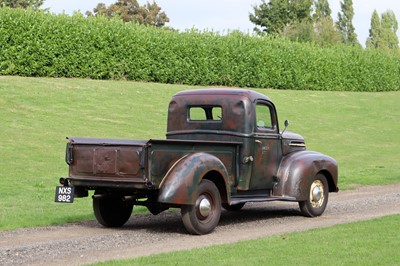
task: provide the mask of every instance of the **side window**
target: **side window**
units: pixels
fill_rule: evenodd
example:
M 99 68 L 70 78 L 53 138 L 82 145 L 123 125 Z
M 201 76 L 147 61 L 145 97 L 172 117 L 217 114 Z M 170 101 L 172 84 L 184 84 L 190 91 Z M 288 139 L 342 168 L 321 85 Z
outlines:
M 262 104 L 257 104 L 256 107 L 256 122 L 257 128 L 262 129 L 272 129 L 273 125 L 272 122 L 271 111 L 269 107 L 269 106 Z
M 191 106 L 193 107 L 189 107 L 189 121 L 221 121 L 222 119 L 222 107 L 218 106 Z

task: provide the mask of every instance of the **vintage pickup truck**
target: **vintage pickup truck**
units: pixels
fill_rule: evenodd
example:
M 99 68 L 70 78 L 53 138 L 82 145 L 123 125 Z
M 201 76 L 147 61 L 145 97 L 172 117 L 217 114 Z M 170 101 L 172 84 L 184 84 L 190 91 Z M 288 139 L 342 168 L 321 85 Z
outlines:
M 56 187 L 55 202 L 73 202 L 74 198 L 87 197 L 89 190 L 94 190 L 93 199 L 94 214 L 99 223 L 107 227 L 118 227 L 124 225 L 130 217 L 134 205 L 145 206 L 155 215 L 169 208 L 180 208 L 183 224 L 187 231 L 192 234 L 207 234 L 214 230 L 220 219 L 221 207 L 227 210 L 239 210 L 248 202 L 276 201 L 298 201 L 302 215 L 310 217 L 320 216 L 324 211 L 328 201 L 328 192 L 338 192 L 338 172 L 336 160 L 319 152 L 307 151 L 304 138 L 297 134 L 280 131 L 275 106 L 269 98 L 255 91 L 240 89 L 200 89 L 180 92 L 173 96 L 169 105 L 166 139 L 134 140 L 126 140 L 83 138 L 68 138 L 66 150 L 66 161 L 69 166 L 69 175 L 60 179 L 61 186 Z M 285 130 L 288 124 L 285 120 Z

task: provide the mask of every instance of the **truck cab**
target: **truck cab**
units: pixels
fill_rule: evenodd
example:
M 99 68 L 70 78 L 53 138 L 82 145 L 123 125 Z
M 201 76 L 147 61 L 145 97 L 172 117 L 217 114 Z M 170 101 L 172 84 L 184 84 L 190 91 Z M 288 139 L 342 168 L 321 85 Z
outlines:
M 304 139 L 301 135 L 288 132 L 282 133 L 279 128 L 278 118 L 275 106 L 268 97 L 260 93 L 249 90 L 235 89 L 207 89 L 201 90 L 184 91 L 175 95 L 170 102 L 168 116 L 167 139 L 175 139 L 197 141 L 211 141 L 234 142 L 240 143 L 240 148 L 238 156 L 238 170 L 233 179 L 233 189 L 239 191 L 271 191 L 276 186 L 278 169 L 283 157 L 291 152 L 306 151 Z

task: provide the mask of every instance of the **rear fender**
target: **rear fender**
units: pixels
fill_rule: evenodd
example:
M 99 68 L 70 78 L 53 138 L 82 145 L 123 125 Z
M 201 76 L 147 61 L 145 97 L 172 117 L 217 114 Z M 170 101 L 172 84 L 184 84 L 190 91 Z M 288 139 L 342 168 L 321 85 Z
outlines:
M 159 202 L 164 203 L 181 205 L 194 204 L 195 202 L 198 185 L 204 176 L 211 172 L 218 172 L 212 178 L 206 177 L 215 183 L 220 191 L 222 197 L 226 196 L 229 197 L 229 193 L 227 191 L 228 177 L 228 173 L 223 163 L 216 156 L 206 153 L 201 152 L 188 155 L 183 157 L 174 164 L 163 179 L 159 186 L 160 192 L 158 198 Z M 222 181 L 225 187 L 218 186 Z M 216 181 L 212 179 L 216 177 Z
M 338 169 L 336 160 L 330 157 L 317 152 L 307 151 L 299 151 L 297 152 L 291 153 L 284 157 L 279 167 L 273 191 L 273 196 L 282 197 L 292 197 L 299 201 L 306 200 L 308 196 L 308 192 L 309 180 L 319 173 L 324 174 L 327 179 L 329 187 L 329 192 L 337 192 L 338 190 L 337 184 L 338 176 Z

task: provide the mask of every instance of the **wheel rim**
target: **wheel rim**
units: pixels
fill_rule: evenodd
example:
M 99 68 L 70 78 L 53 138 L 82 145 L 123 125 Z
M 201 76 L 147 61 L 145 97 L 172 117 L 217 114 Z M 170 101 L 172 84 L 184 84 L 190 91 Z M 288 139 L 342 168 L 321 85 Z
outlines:
M 197 217 L 198 217 L 200 221 L 204 221 L 211 216 L 212 216 L 212 199 L 207 195 L 200 195 L 196 202 L 196 209 Z
M 323 183 L 319 180 L 315 180 L 311 185 L 310 194 L 310 201 L 313 208 L 318 208 L 322 206 L 324 202 L 324 187 Z

